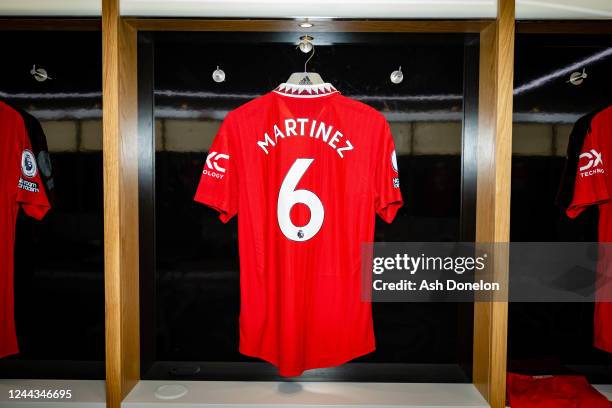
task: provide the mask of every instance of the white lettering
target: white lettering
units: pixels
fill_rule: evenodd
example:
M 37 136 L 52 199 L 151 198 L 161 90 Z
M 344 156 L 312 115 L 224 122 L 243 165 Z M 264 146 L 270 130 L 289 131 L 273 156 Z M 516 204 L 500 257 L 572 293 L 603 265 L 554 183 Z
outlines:
M 354 150 L 354 146 L 340 130 L 335 130 L 332 125 L 328 125 L 324 122 L 306 118 L 288 118 L 284 120 L 284 134 L 278 124 L 271 125 L 275 137 L 271 137 L 268 132 L 264 132 L 263 139 L 256 142 L 259 147 L 263 150 L 265 154 L 269 154 L 271 148 L 275 147 L 279 141 L 292 136 L 305 136 L 309 125 L 309 133 L 310 137 L 323 141 L 336 151 L 341 158 L 345 158 L 345 152 Z M 218 157 L 210 156 L 208 161 L 211 161 L 224 158 L 217 155 Z M 215 170 L 222 171 L 221 168 L 216 168 L 213 163 L 209 168 Z M 338 146 L 344 141 L 344 146 Z
M 215 171 L 210 171 L 205 169 L 203 172 L 203 174 L 214 178 L 221 179 L 225 176 L 224 175 L 219 173 L 213 172 Z
M 306 118 L 297 118 L 297 122 L 300 123 L 300 135 L 303 136 L 304 136 L 304 132 L 305 124 L 310 119 Z
M 297 125 L 295 120 L 293 119 L 286 119 L 285 122 L 285 133 L 287 137 L 291 136 L 292 133 L 295 137 L 297 134 L 295 130 L 296 126 Z
M 341 137 L 343 137 L 343 134 L 339 131 L 337 129 L 329 142 L 330 147 L 336 149 L 336 147 L 335 143 L 338 142 Z
M 345 147 L 339 148 L 338 147 L 337 152 L 341 158 L 344 158 L 344 154 L 341 152 L 345 151 L 348 151 L 353 150 L 353 146 L 349 140 L 346 140 L 345 143 Z
M 331 133 L 333 127 L 331 125 L 326 128 L 326 126 L 324 122 L 320 122 L 317 132 L 315 136 L 318 139 L 321 134 L 322 136 L 323 141 L 327 142 Z
M 585 177 L 587 177 L 598 174 L 604 174 L 605 172 L 605 170 L 601 168 L 597 168 L 597 169 L 590 170 L 588 171 L 584 171 L 580 173 L 580 176 L 584 178 Z
M 280 130 L 278 126 L 275 124 L 273 127 L 276 141 L 278 144 L 278 140 L 279 136 L 282 138 L 286 137 L 285 136 Z
M 267 155 L 268 153 L 267 147 L 270 145 L 274 148 L 275 144 L 274 142 L 268 134 L 269 133 L 264 133 L 264 141 L 259 141 L 257 142 L 258 146 L 262 148 Z
M 500 284 L 497 282 L 485 282 L 483 279 L 478 282 L 458 282 L 454 280 L 447 280 L 447 285 L 446 289 L 450 291 L 500 291 Z
M 310 137 L 313 137 L 314 135 L 314 133 L 313 133 L 316 127 L 316 125 L 317 121 L 313 119 L 311 125 L 310 133 Z
M 444 286 L 441 282 L 437 280 L 433 282 L 429 282 L 425 280 L 423 280 L 420 285 L 419 290 L 434 291 L 439 291 L 444 290 Z

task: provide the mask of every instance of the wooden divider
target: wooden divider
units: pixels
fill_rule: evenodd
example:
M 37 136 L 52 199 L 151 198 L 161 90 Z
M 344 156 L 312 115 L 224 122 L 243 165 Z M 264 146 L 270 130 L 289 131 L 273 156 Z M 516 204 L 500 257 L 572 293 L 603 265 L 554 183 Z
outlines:
M 119 15 L 119 0 L 102 0 L 103 81 L 103 128 L 104 226 L 106 334 L 106 371 L 107 407 L 118 408 L 122 400 L 139 379 L 139 303 L 138 256 L 139 252 L 138 235 L 138 184 L 136 31 L 122 21 Z
M 515 0 L 498 0 L 498 18 L 481 31 L 480 40 L 479 116 L 477 171 L 476 242 L 485 244 L 509 242 L 512 139 L 513 70 L 514 64 Z M 493 408 L 505 407 L 505 387 L 506 375 L 508 302 L 490 299 L 486 301 L 475 302 L 474 319 L 473 382 Z M 489 276 L 501 283 L 508 281 L 508 249 L 491 245 L 487 247 L 491 253 Z

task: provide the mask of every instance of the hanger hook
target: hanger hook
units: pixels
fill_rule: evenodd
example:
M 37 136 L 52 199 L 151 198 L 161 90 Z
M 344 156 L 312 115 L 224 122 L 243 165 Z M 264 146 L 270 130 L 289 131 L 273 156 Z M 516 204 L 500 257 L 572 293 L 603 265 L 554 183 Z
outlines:
M 308 62 L 312 59 L 315 53 L 315 47 L 313 43 L 312 45 L 312 52 L 310 56 L 307 59 L 304 64 L 304 71 L 306 74 L 307 70 L 307 66 Z

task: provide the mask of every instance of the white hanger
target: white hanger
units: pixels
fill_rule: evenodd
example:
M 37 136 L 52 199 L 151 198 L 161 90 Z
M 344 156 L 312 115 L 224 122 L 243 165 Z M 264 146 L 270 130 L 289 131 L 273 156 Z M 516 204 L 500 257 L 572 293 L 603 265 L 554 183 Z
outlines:
M 304 64 L 304 72 L 298 72 L 292 73 L 288 80 L 286 82 L 287 84 L 298 85 L 320 85 L 325 83 L 319 74 L 312 72 L 307 72 L 307 64 L 314 55 L 315 51 L 314 43 L 312 46 L 312 53 L 309 57 Z

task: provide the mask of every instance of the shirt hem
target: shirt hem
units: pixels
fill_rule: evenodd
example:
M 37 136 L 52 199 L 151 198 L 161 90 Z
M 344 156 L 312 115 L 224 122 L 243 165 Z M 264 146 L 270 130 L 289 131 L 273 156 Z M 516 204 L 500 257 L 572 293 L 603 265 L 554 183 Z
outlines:
M 18 354 L 19 352 L 18 348 L 10 348 L 12 349 L 0 350 L 0 359 L 9 356 Z
M 275 366 L 279 371 L 279 375 L 285 377 L 296 377 L 302 375 L 304 371 L 312 369 L 335 367 L 346 363 L 354 359 L 370 353 L 376 350 L 375 345 L 369 345 L 361 349 L 344 354 L 340 357 L 336 357 L 320 358 L 314 361 L 309 362 L 298 368 L 290 368 L 280 367 L 277 359 L 265 354 L 241 345 L 239 348 L 239 352 L 244 355 L 247 356 L 261 359 Z
M 612 354 L 612 344 L 607 344 L 610 342 L 603 340 L 595 340 L 594 345 L 594 347 L 602 351 Z

